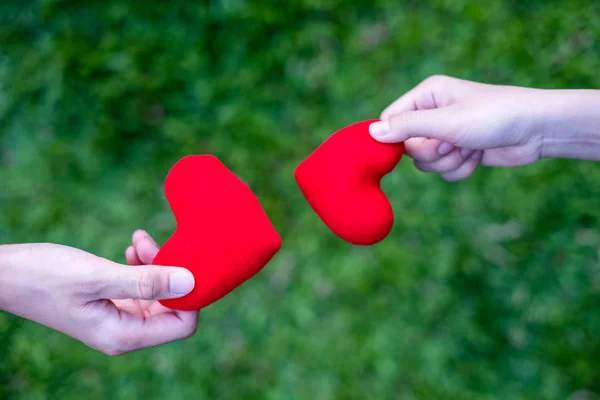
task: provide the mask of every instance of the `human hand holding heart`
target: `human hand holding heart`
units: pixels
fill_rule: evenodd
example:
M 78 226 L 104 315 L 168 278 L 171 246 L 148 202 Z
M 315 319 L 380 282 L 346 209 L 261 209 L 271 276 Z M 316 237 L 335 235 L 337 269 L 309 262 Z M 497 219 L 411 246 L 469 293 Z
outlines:
M 160 250 L 152 264 L 157 265 L 175 265 L 187 268 L 193 273 L 196 283 L 192 292 L 182 298 L 161 300 L 161 304 L 171 309 L 184 310 L 196 310 L 207 306 L 223 297 L 262 269 L 281 247 L 281 239 L 249 187 L 240 180 L 214 156 L 202 155 L 184 157 L 170 171 L 165 182 L 165 191 L 177 222 L 177 230 Z
M 392 171 L 404 153 L 404 143 L 385 144 L 376 141 L 369 135 L 369 125 L 378 120 L 367 120 L 347 127 L 336 132 L 299 165 L 295 172 L 295 178 L 302 192 L 313 209 L 323 221 L 336 235 L 353 244 L 360 245 L 372 245 L 384 239 L 389 233 L 393 224 L 393 210 L 387 198 L 379 186 L 383 176 Z

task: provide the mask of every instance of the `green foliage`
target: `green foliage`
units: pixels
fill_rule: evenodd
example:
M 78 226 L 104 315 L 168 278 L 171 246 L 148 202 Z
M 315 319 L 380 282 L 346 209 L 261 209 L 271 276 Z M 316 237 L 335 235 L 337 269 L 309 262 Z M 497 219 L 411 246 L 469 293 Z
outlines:
M 594 399 L 600 391 L 600 303 L 598 163 L 549 159 L 520 169 L 480 169 L 470 180 L 449 185 L 436 176 L 419 173 L 407 159 L 383 182 L 398 217 L 390 238 L 371 249 L 345 245 L 325 228 L 303 200 L 291 176 L 295 166 L 336 128 L 376 116 L 388 103 L 429 75 L 441 73 L 485 82 L 559 88 L 600 88 L 600 5 L 588 0 L 531 1 L 415 0 L 163 1 L 4 1 L 0 3 L 0 243 L 48 241 L 72 245 L 121 262 L 132 230 L 144 227 L 162 242 L 171 234 L 175 223 L 161 191 L 164 177 L 171 165 L 185 154 L 214 153 L 252 187 L 285 240 L 283 250 L 264 271 L 223 300 L 202 312 L 198 333 L 190 340 L 117 358 L 106 357 L 58 333 L 5 314 L 0 314 L 0 398 L 17 399 L 392 399 Z

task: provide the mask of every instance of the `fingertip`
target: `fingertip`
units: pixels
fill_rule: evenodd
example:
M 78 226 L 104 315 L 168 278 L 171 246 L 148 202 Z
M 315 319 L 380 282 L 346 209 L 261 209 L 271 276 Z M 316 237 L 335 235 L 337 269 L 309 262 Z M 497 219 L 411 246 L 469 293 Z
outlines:
M 132 241 L 134 245 L 135 245 L 137 241 L 142 240 L 147 237 L 149 237 L 148 233 L 145 231 L 141 229 L 137 229 L 133 234 L 132 237 Z
M 384 119 L 376 122 L 371 123 L 369 126 L 369 132 L 372 137 L 376 140 L 380 141 L 387 136 L 390 132 L 390 125 L 389 121 Z
M 133 233 L 132 238 L 133 246 L 141 265 L 142 264 L 152 264 L 153 260 L 157 253 L 158 253 L 159 249 L 156 243 L 148 233 L 144 230 L 138 229 Z
M 441 156 L 443 156 L 449 154 L 455 147 L 455 146 L 449 143 L 445 142 L 441 142 L 438 147 L 437 150 L 438 154 Z
M 194 276 L 190 271 L 185 268 L 179 267 L 170 267 L 169 276 L 169 287 L 171 295 L 178 297 L 184 296 L 190 293 L 194 289 L 195 285 L 195 280 Z
M 126 260 L 128 264 L 133 265 L 140 265 L 141 263 L 133 246 L 130 246 L 126 248 L 125 254 Z
M 133 260 L 133 256 L 135 252 L 133 246 L 128 246 L 125 251 L 125 257 L 127 262 L 129 263 Z

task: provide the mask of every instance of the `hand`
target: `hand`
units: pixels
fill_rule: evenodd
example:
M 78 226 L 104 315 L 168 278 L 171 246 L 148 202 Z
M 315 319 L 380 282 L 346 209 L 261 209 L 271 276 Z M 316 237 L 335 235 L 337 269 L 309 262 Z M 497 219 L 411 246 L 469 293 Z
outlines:
M 45 325 L 79 340 L 91 347 L 110 355 L 117 355 L 189 337 L 195 333 L 198 312 L 169 310 L 154 300 L 184 296 L 194 288 L 194 276 L 185 268 L 150 266 L 151 262 L 159 249 L 148 234 L 139 230 L 133 234 L 133 245 L 126 250 L 127 261 L 135 267 L 118 264 L 74 248 L 52 244 L 29 244 L 0 246 L 0 308 L 12 313 Z
M 545 90 L 483 84 L 442 76 L 434 76 L 426 80 L 391 104 L 381 115 L 381 121 L 371 125 L 370 132 L 376 140 L 387 143 L 405 141 L 407 155 L 413 157 L 416 168 L 429 172 L 439 172 L 444 179 L 451 181 L 463 179 L 471 175 L 479 164 L 494 166 L 518 166 L 532 163 L 543 157 L 561 157 L 599 159 L 600 115 L 597 110 L 600 105 L 600 91 L 586 90 Z

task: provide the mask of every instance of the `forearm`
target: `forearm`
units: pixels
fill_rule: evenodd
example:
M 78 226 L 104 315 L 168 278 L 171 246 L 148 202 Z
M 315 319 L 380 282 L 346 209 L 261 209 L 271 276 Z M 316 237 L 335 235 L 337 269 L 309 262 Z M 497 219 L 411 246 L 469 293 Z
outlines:
M 32 275 L 31 271 L 39 262 L 39 258 L 36 258 L 36 249 L 41 246 L 45 246 L 45 244 L 12 244 L 10 245 L 0 245 L 0 310 L 6 311 L 23 316 L 28 317 L 24 310 L 28 309 L 34 297 L 42 290 L 47 281 L 47 277 L 40 273 L 38 276 Z
M 543 119 L 543 142 L 541 153 L 543 158 L 564 158 L 593 160 L 600 161 L 600 90 L 559 90 L 555 91 L 548 91 L 548 103 L 544 102 Z
M 15 247 L 14 245 L 0 245 L 0 310 L 7 311 L 9 310 L 9 299 L 11 296 L 11 277 L 14 273 L 14 262 L 13 258 Z

